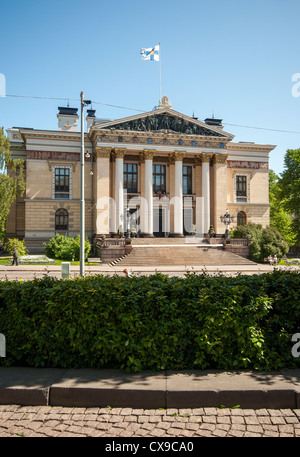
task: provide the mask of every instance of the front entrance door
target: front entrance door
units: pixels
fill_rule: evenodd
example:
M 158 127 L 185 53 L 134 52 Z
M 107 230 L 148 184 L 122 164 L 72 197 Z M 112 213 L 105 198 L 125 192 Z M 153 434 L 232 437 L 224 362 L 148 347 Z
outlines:
M 160 206 L 161 207 L 154 207 L 153 212 L 153 235 L 156 237 L 163 237 L 167 236 L 166 229 L 166 220 L 165 216 L 166 214 L 166 210 Z

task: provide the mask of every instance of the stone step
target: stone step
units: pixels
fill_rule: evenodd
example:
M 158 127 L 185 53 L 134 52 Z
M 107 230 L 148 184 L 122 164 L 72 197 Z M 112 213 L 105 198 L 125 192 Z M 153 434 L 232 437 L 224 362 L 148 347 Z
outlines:
M 212 247 L 196 246 L 178 246 L 140 247 L 138 248 L 133 246 L 132 252 L 118 262 L 118 265 L 123 266 L 156 266 L 186 265 L 190 266 L 213 265 L 245 265 L 254 264 L 250 260 L 240 256 L 224 250 L 222 247 L 216 246 Z

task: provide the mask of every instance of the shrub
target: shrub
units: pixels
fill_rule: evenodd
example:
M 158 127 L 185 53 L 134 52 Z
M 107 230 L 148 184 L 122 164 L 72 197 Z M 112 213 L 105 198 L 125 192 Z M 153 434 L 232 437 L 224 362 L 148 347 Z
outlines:
M 3 244 L 4 251 L 11 255 L 13 254 L 13 250 L 16 249 L 17 249 L 19 256 L 24 256 L 28 254 L 27 248 L 26 248 L 24 240 L 20 240 L 16 238 L 12 238 L 14 239 L 6 239 Z
M 249 234 L 251 237 L 251 242 L 250 246 L 249 259 L 258 262 L 263 262 L 265 257 L 277 255 L 279 261 L 284 255 L 288 253 L 289 249 L 288 243 L 284 239 L 281 233 L 276 228 L 269 226 L 264 228 L 259 224 L 253 224 L 251 223 L 243 226 L 237 226 L 236 228 L 231 230 L 230 235 L 233 238 L 246 238 Z
M 56 235 L 54 238 L 50 239 L 49 243 L 44 243 L 46 253 L 48 257 L 57 259 L 66 260 L 80 260 L 80 236 L 76 237 L 78 238 L 67 237 L 63 235 Z M 85 258 L 87 258 L 91 249 L 91 246 L 88 240 L 89 239 L 85 239 Z
M 183 278 L 169 277 L 159 274 L 128 278 L 124 277 L 94 276 L 80 277 L 68 280 L 61 280 L 47 277 L 21 283 L 16 281 L 0 281 L 0 332 L 6 336 L 7 358 L 0 358 L 0 365 L 69 368 L 118 368 L 133 371 L 147 370 L 212 369 L 251 369 L 268 370 L 296 367 L 299 361 L 291 355 L 291 336 L 300 331 L 300 274 L 296 271 L 275 271 L 270 274 L 232 277 L 189 274 Z

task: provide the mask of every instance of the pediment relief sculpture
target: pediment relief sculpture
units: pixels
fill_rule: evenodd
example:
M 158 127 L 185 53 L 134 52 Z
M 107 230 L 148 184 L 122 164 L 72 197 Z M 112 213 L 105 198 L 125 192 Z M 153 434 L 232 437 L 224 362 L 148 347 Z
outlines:
M 118 130 L 144 132 L 155 132 L 164 131 L 186 134 L 206 136 L 221 137 L 225 136 L 220 133 L 214 131 L 197 124 L 178 117 L 167 114 L 159 114 L 157 115 L 149 116 L 132 120 L 125 122 L 107 126 L 102 129 L 112 130 Z

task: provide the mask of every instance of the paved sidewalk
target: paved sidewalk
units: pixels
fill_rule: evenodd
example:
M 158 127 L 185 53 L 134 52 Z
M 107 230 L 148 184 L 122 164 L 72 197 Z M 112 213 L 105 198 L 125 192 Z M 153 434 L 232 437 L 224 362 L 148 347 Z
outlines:
M 153 439 L 152 444 L 154 450 L 159 449 L 156 437 L 165 439 L 171 438 L 226 437 L 300 437 L 300 410 L 282 409 L 262 409 L 256 410 L 250 409 L 208 408 L 180 409 L 174 408 L 166 409 L 100 408 L 77 408 L 37 406 L 0 405 L 0 437 L 110 437 L 131 438 L 144 437 Z
M 172 371 L 132 373 L 128 373 L 122 370 L 106 369 L 59 369 L 12 367 L 0 367 L 0 404 L 12 404 L 39 406 L 83 407 L 87 408 L 94 407 L 102 408 L 108 406 L 122 408 L 154 409 L 216 407 L 223 405 L 231 408 L 238 405 L 242 408 L 258 409 L 262 408 L 283 409 L 300 409 L 300 369 L 269 372 L 257 372 L 247 371 L 227 372 L 215 370 L 201 370 L 173 372 Z
M 274 267 L 268 264 L 252 264 L 248 265 L 238 265 L 208 266 L 204 265 L 196 266 L 182 265 L 184 266 L 171 266 L 139 267 L 128 267 L 128 270 L 132 272 L 136 275 L 150 275 L 156 272 L 162 273 L 171 276 L 185 276 L 188 272 L 200 274 L 204 272 L 214 275 L 219 274 L 230 276 L 241 274 L 249 275 L 256 274 L 269 273 L 276 269 L 294 271 L 300 271 L 300 266 L 283 266 L 279 265 Z M 61 266 L 53 265 L 28 265 L 10 266 L 0 265 L 0 280 L 18 280 L 22 277 L 22 280 L 31 280 L 35 278 L 41 278 L 46 275 L 52 277 L 61 278 Z M 113 275 L 119 275 L 124 276 L 123 270 L 127 266 L 110 265 L 106 263 L 101 265 L 89 265 L 85 266 L 85 275 L 91 275 L 100 274 L 112 276 Z M 70 278 L 74 278 L 80 275 L 80 266 L 70 266 Z
M 127 373 L 121 370 L 73 370 L 14 367 L 12 368 L 0 367 L 0 437 L 22 436 L 27 437 L 144 437 L 180 438 L 207 437 L 300 437 L 300 370 L 284 370 L 276 372 L 264 373 L 242 371 L 236 372 L 226 372 L 209 370 L 195 371 L 148 373 Z

